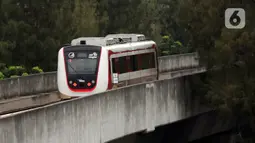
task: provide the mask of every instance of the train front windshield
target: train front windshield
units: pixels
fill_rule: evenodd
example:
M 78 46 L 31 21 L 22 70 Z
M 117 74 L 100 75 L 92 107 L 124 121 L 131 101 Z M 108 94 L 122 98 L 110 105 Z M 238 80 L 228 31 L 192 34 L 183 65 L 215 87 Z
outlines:
M 97 73 L 99 64 L 100 56 L 100 47 L 93 46 L 93 47 L 85 45 L 83 46 L 76 46 L 66 47 L 64 50 L 65 61 L 67 76 L 68 85 L 71 89 L 75 90 L 84 89 L 90 89 L 95 87 L 97 79 Z
M 96 74 L 97 65 L 98 61 L 98 59 L 81 58 L 77 58 L 75 59 L 70 59 L 66 62 L 68 62 L 68 73 L 71 74 Z

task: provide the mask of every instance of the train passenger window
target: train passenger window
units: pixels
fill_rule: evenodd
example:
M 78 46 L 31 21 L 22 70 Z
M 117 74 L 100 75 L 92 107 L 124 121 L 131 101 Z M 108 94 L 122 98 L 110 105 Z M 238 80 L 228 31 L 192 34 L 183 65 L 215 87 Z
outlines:
M 117 58 L 113 58 L 112 61 L 112 67 L 113 73 L 119 73 L 119 59 Z
M 130 56 L 126 56 L 126 60 L 127 70 L 129 72 L 131 72 L 131 67 Z
M 119 57 L 117 58 L 113 58 L 112 61 L 112 65 L 113 73 L 119 73 L 120 74 L 128 72 L 128 69 L 126 65 L 126 57 Z
M 142 70 L 146 69 L 155 68 L 155 58 L 154 53 L 148 53 L 140 55 L 142 60 L 141 59 L 141 64 L 139 68 L 144 69 Z
M 116 70 L 115 59 L 112 59 L 112 72 L 115 73 L 116 73 Z
M 126 62 L 126 57 L 119 57 L 119 68 L 120 74 L 128 72 Z
M 117 73 L 121 74 L 129 72 L 134 72 L 140 70 L 148 69 L 153 68 L 155 68 L 155 57 L 154 53 L 148 53 L 139 55 L 140 57 L 138 58 L 138 55 L 127 56 L 123 57 L 113 58 L 112 61 L 112 67 L 113 73 Z M 140 58 L 142 60 L 138 61 L 138 59 Z
M 138 60 L 137 55 L 134 55 L 130 56 L 130 70 L 133 71 L 137 71 L 138 69 Z
M 155 53 L 151 53 L 149 54 L 150 64 L 150 68 L 155 68 Z

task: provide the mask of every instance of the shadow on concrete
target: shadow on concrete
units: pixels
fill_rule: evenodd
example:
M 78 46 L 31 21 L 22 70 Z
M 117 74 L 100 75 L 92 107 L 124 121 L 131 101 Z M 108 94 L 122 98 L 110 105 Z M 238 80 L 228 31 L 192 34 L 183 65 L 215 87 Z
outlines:
M 223 133 L 216 133 L 216 134 L 212 132 L 212 128 L 215 126 L 219 126 L 224 123 L 225 125 L 224 121 L 219 121 L 219 125 L 216 125 L 219 119 L 219 115 L 216 111 L 211 111 L 191 118 L 180 121 L 170 124 L 163 126 L 157 127 L 154 132 L 146 133 L 138 133 L 126 136 L 109 142 L 107 143 L 187 143 L 193 141 L 195 141 L 191 143 L 196 143 L 200 142 L 207 143 L 212 143 L 209 141 L 220 143 L 221 140 L 225 143 L 229 140 L 229 135 L 230 137 L 231 133 L 230 129 L 228 130 L 223 131 Z M 206 121 L 200 124 L 200 120 Z M 201 141 L 200 138 L 204 138 Z M 208 137 L 205 136 L 208 135 Z

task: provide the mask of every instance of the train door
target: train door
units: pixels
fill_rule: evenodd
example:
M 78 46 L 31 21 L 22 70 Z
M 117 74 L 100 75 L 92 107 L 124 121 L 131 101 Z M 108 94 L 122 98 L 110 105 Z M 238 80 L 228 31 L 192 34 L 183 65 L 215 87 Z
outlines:
M 128 59 L 129 59 L 127 64 L 128 66 L 129 73 L 130 79 L 129 77 L 128 85 L 139 83 L 140 83 L 142 79 L 141 78 L 141 72 L 139 66 L 141 60 L 138 54 L 134 54 L 134 52 L 132 53 L 129 55 L 128 54 Z
M 138 66 L 140 71 L 141 71 L 141 75 L 142 81 L 140 82 L 145 82 L 155 80 L 157 79 L 157 71 L 155 59 L 155 51 L 151 51 L 151 52 L 140 54 L 139 57 L 141 59 Z
M 111 59 L 112 74 L 113 80 L 112 78 L 113 84 L 113 88 L 126 86 L 127 84 L 128 79 L 129 81 L 130 75 L 129 77 L 129 72 L 127 64 L 128 59 L 126 55 L 128 54 L 121 54 L 121 56 L 116 56 L 114 55 Z

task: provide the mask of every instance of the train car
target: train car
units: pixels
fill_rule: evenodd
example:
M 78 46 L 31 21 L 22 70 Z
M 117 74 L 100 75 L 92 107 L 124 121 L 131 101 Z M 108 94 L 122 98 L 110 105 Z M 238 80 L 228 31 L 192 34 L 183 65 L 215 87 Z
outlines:
M 57 79 L 59 92 L 65 97 L 78 97 L 91 95 L 115 88 L 147 81 L 156 80 L 158 77 L 157 47 L 155 42 L 151 40 L 146 40 L 144 35 L 140 34 L 111 34 L 104 37 L 80 37 L 71 41 L 71 45 L 62 47 L 59 51 L 58 56 L 58 60 Z

